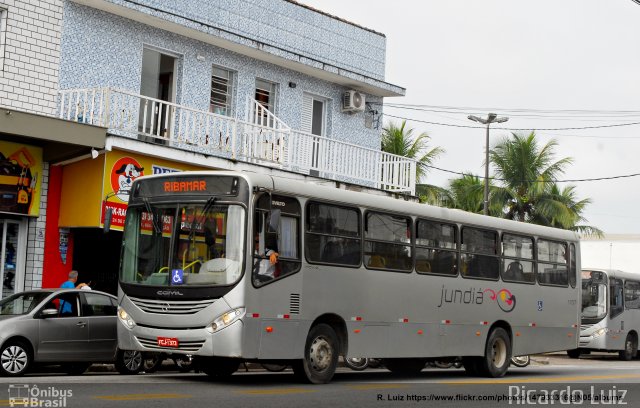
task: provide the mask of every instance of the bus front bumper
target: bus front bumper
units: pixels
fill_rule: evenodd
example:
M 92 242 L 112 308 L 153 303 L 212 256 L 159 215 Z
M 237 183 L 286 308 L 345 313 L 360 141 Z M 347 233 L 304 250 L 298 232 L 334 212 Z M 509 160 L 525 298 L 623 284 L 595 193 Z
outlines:
M 243 322 L 239 320 L 216 332 L 212 333 L 204 328 L 174 330 L 166 328 L 155 328 L 136 326 L 131 329 L 127 328 L 122 322 L 118 322 L 118 347 L 122 350 L 136 350 L 146 352 L 155 352 L 197 355 L 202 356 L 242 357 L 242 344 Z

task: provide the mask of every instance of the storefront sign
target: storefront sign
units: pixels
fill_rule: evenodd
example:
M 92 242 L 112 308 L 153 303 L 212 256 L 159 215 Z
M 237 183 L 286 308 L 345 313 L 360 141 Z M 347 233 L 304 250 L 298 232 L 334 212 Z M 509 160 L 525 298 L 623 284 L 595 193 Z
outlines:
M 126 210 L 129 199 L 129 195 L 133 181 L 139 177 L 151 174 L 158 174 L 192 170 L 203 170 L 193 166 L 145 156 L 115 151 L 107 152 L 105 164 L 104 192 L 101 217 L 100 222 L 104 225 L 104 217 L 106 209 L 110 208 L 112 212 L 111 229 L 118 230 L 123 230 L 126 214 Z
M 42 159 L 42 148 L 4 141 L 0 141 L 0 212 L 34 216 L 39 216 L 41 188 L 41 179 L 43 170 Z

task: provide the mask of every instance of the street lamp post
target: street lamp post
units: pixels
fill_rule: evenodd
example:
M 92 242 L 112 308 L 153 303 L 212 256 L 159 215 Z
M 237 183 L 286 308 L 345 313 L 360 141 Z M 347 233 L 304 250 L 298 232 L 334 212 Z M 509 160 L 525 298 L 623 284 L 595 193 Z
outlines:
M 491 123 L 502 123 L 508 121 L 509 117 L 499 117 L 494 113 L 489 113 L 486 120 L 473 115 L 469 115 L 468 118 L 470 120 L 481 123 L 486 125 L 486 134 L 485 157 L 485 169 L 484 192 L 484 202 L 483 211 L 484 215 L 488 215 L 489 205 L 489 129 Z

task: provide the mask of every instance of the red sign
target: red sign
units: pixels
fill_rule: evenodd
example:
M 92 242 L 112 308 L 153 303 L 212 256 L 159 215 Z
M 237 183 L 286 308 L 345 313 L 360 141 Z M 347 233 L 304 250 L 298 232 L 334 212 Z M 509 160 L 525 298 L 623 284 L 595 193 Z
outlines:
M 161 337 L 157 337 L 157 343 L 159 347 L 167 347 L 178 348 L 179 344 L 178 339 L 176 338 Z
M 117 227 L 121 228 L 124 226 L 127 208 L 127 204 L 123 204 L 112 202 L 107 201 L 103 201 L 101 220 L 101 223 L 104 224 L 105 212 L 107 208 L 111 208 L 112 212 L 111 227 Z

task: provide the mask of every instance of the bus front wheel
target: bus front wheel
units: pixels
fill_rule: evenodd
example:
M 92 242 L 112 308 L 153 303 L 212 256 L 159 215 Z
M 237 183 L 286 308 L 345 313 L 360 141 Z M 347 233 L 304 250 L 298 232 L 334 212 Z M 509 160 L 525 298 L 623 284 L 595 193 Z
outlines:
M 339 349 L 337 336 L 332 327 L 326 324 L 318 324 L 311 329 L 307 337 L 304 352 L 304 358 L 293 365 L 294 372 L 298 377 L 307 382 L 315 384 L 319 384 L 328 383 L 334 375 L 337 367 Z
M 479 374 L 488 377 L 496 378 L 504 376 L 510 364 L 511 352 L 511 340 L 506 330 L 500 327 L 496 327 L 492 331 L 487 339 L 484 356 L 479 363 L 478 368 Z
M 627 361 L 631 360 L 636 357 L 638 349 L 637 339 L 635 337 L 631 332 L 626 337 L 625 344 L 625 348 L 619 351 L 619 356 L 620 360 Z

